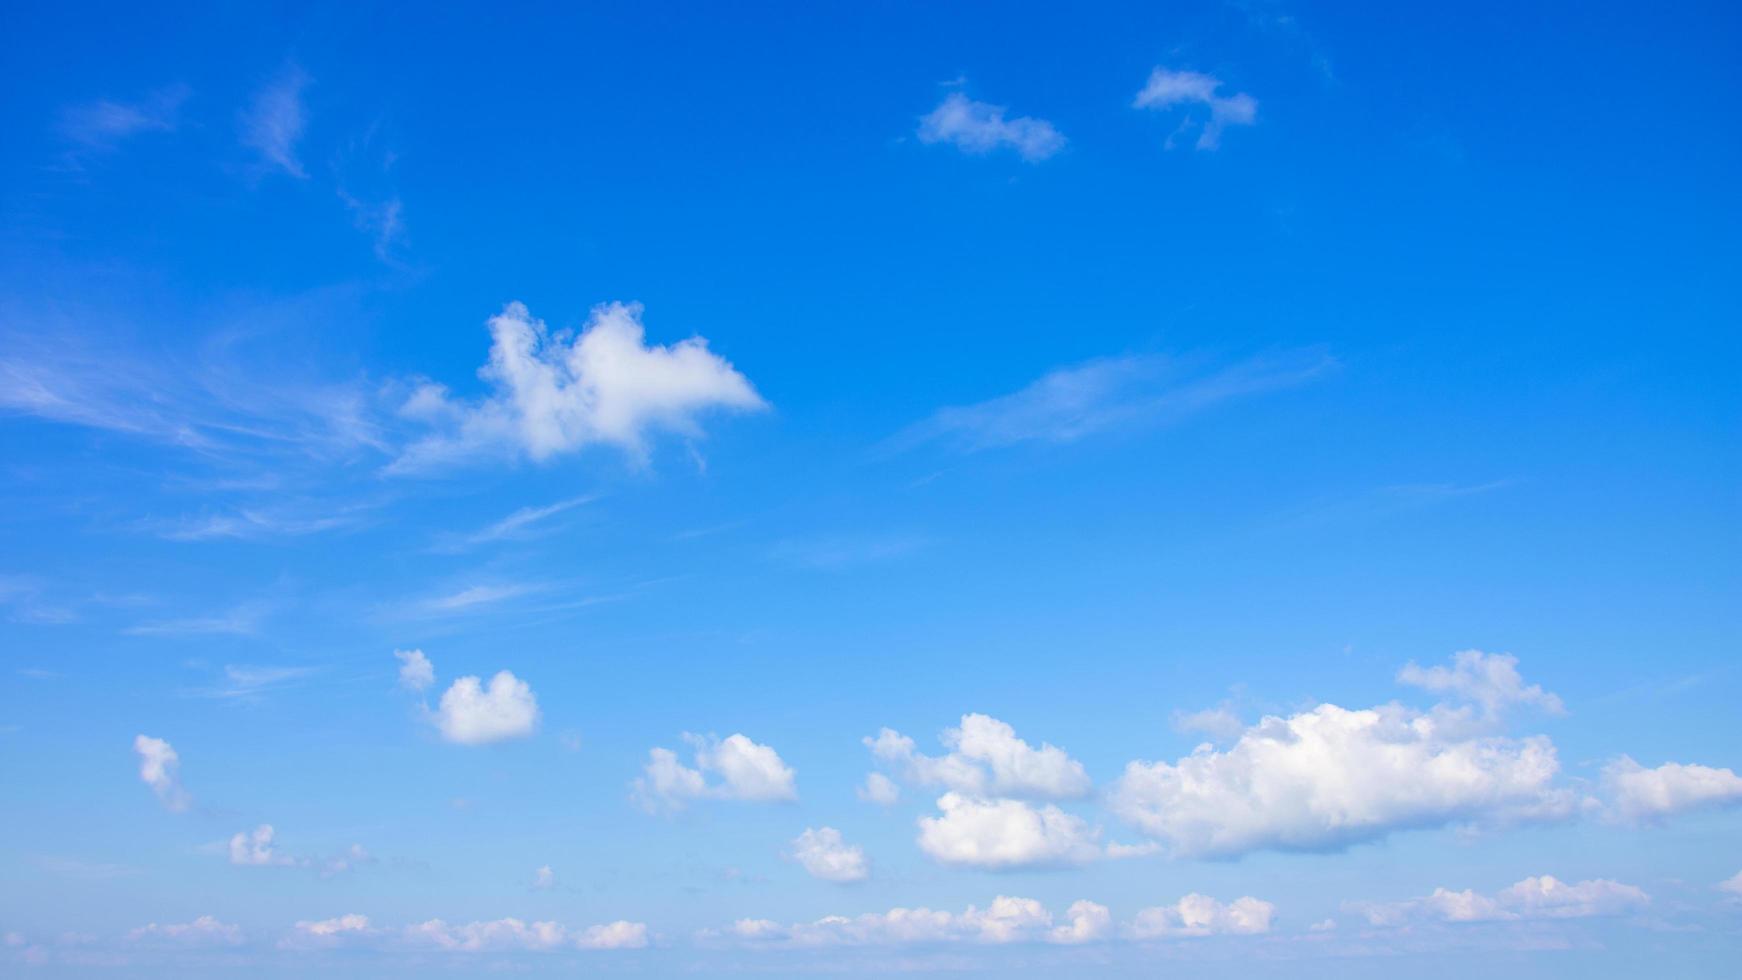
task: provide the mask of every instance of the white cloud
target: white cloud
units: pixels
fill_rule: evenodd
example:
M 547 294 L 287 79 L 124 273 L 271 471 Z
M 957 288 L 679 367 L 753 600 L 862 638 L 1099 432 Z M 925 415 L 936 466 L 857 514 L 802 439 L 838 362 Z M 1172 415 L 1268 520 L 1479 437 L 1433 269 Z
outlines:
M 561 513 L 597 501 L 597 495 L 583 495 L 536 507 L 522 507 L 492 524 L 464 538 L 464 545 L 479 545 L 498 541 L 518 539 L 530 536 L 536 526 Z
M 975 404 L 945 407 L 888 440 L 883 450 L 896 452 L 934 443 L 962 452 L 976 452 L 1028 443 L 1065 444 L 1119 428 L 1176 421 L 1228 400 L 1302 383 L 1336 364 L 1329 356 L 1309 351 L 1253 359 L 1209 371 L 1196 370 L 1192 364 L 1152 354 L 1103 358 L 1051 371 L 1020 390 Z
M 1143 940 L 1177 937 L 1199 937 L 1215 935 L 1246 935 L 1266 933 L 1270 930 L 1274 907 L 1271 903 L 1247 896 L 1225 904 L 1205 895 L 1194 893 L 1181 898 L 1175 905 L 1146 908 L 1138 912 L 1123 931 L 1128 938 Z
M 1037 162 L 1048 158 L 1064 148 L 1066 140 L 1049 121 L 1027 117 L 1005 118 L 1006 107 L 971 100 L 960 93 L 952 93 L 920 120 L 917 137 L 926 144 L 949 143 L 968 153 L 983 154 L 1005 147 L 1013 149 L 1026 161 Z
M 1205 734 L 1220 742 L 1234 741 L 1245 731 L 1246 725 L 1226 704 L 1190 713 L 1175 713 L 1174 725 L 1177 730 L 1189 733 L 1195 732 Z
M 1499 822 L 1567 816 L 1574 805 L 1570 794 L 1551 785 L 1559 769 L 1555 749 L 1547 738 L 1464 737 L 1443 730 L 1436 716 L 1393 705 L 1358 711 L 1327 704 L 1286 718 L 1266 717 L 1224 752 L 1204 745 L 1176 763 L 1132 761 L 1108 796 L 1115 813 L 1180 856 L 1232 856 L 1259 849 L 1328 850 L 1382 837 L 1394 831 L 1459 823 Z
M 1450 694 L 1480 705 L 1488 717 L 1493 718 L 1514 705 L 1534 705 L 1551 714 L 1562 714 L 1565 708 L 1558 696 L 1543 690 L 1540 685 L 1525 685 L 1517 669 L 1518 658 L 1509 654 L 1487 654 L 1477 649 L 1455 653 L 1451 666 L 1421 667 L 1412 662 L 1404 667 L 1397 676 L 1397 682 L 1440 694 Z
M 899 800 L 901 791 L 897 784 L 882 773 L 872 772 L 866 776 L 864 784 L 856 790 L 859 799 L 886 807 L 894 805 Z
M 792 854 L 813 877 L 839 883 L 851 883 L 865 880 L 869 874 L 868 863 L 861 846 L 846 844 L 838 829 L 826 827 L 808 828 L 792 841 Z
M 1086 900 L 1075 901 L 1067 910 L 1065 922 L 1053 928 L 1048 935 L 1048 940 L 1053 943 L 1073 945 L 1100 941 L 1111 937 L 1113 930 L 1111 912 L 1106 906 Z
M 435 716 L 436 722 L 444 738 L 451 742 L 473 745 L 529 736 L 536 728 L 540 715 L 536 700 L 528 684 L 518 679 L 508 670 L 499 671 L 485 687 L 478 676 L 468 676 L 457 679 L 441 697 Z
M 1547 875 L 1527 878 L 1490 896 L 1469 890 L 1455 892 L 1441 887 L 1426 897 L 1391 903 L 1354 903 L 1349 908 L 1365 916 L 1369 924 L 1378 927 L 1395 927 L 1421 921 L 1455 923 L 1536 919 L 1564 919 L 1618 915 L 1649 905 L 1650 897 L 1639 888 L 1603 878 L 1569 884 Z
M 555 887 L 557 881 L 556 876 L 552 868 L 547 865 L 536 869 L 532 886 L 535 890 L 549 890 Z
M 246 937 L 239 926 L 223 923 L 209 915 L 203 915 L 190 922 L 166 924 L 153 923 L 131 930 L 128 934 L 128 939 L 135 942 L 156 941 L 185 946 L 234 946 L 242 944 Z
M 593 950 L 639 948 L 647 946 L 647 930 L 645 924 L 622 921 L 593 926 L 575 933 L 554 921 L 525 922 L 512 917 L 497 920 L 455 925 L 436 919 L 405 928 L 403 935 L 407 943 L 456 952 L 515 951 L 547 951 L 565 948 L 594 949 Z
M 433 664 L 420 649 L 404 651 L 396 650 L 393 654 L 401 663 L 398 673 L 399 684 L 407 689 L 420 692 L 430 687 L 435 681 L 435 674 Z
M 107 149 L 124 139 L 141 133 L 174 131 L 179 123 L 180 108 L 192 92 L 186 85 L 176 84 L 156 90 L 138 102 L 118 102 L 105 99 L 68 108 L 62 115 L 60 128 L 63 135 L 76 142 L 95 149 Z
M 1742 779 L 1733 770 L 1693 764 L 1666 763 L 1654 769 L 1644 768 L 1629 756 L 1623 756 L 1603 768 L 1602 783 L 1610 800 L 1609 811 L 1612 816 L 1629 822 L 1652 822 L 1689 810 L 1742 803 Z
M 1217 94 L 1223 82 L 1212 76 L 1192 71 L 1177 71 L 1156 67 L 1144 87 L 1134 99 L 1133 107 L 1143 109 L 1165 109 L 1181 105 L 1201 105 L 1209 110 L 1209 119 L 1202 127 L 1196 146 L 1200 150 L 1217 148 L 1224 129 L 1231 125 L 1252 125 L 1256 119 L 1257 101 L 1245 93 L 1224 96 Z M 1182 126 L 1182 130 L 1191 123 L 1189 118 Z
M 269 824 L 263 824 L 250 832 L 239 832 L 230 839 L 228 845 L 229 862 L 234 865 L 253 866 L 288 866 L 296 863 L 294 859 L 278 852 L 275 847 L 275 829 Z
M 290 935 L 279 941 L 278 946 L 283 949 L 317 949 L 338 947 L 346 943 L 378 935 L 380 930 L 373 928 L 368 917 L 361 914 L 351 913 L 323 920 L 306 920 L 296 922 Z
M 1057 747 L 1044 742 L 1038 750 L 1016 736 L 1012 726 L 983 714 L 964 714 L 959 727 L 944 730 L 939 739 L 950 751 L 946 755 L 933 757 L 917 752 L 913 739 L 884 727 L 877 736 L 863 739 L 879 763 L 891 767 L 906 781 L 923 786 L 939 786 L 967 795 L 1069 799 L 1086 797 L 1093 786 L 1082 764 Z
M 784 925 L 769 920 L 741 919 L 723 937 L 753 946 L 825 947 L 836 946 L 869 946 L 953 942 L 1000 944 L 1043 941 L 1050 937 L 1054 917 L 1034 899 L 998 896 L 984 910 L 972 905 L 961 914 L 922 908 L 896 908 L 884 913 L 867 913 L 853 917 L 828 916 L 812 922 Z M 714 934 L 704 934 L 703 939 L 719 938 Z
M 303 133 L 306 121 L 302 93 L 309 80 L 299 67 L 291 66 L 276 79 L 258 92 L 242 120 L 242 142 L 258 153 L 267 164 L 298 178 L 307 176 L 298 158 L 296 146 Z
M 756 743 L 740 733 L 722 739 L 685 734 L 684 738 L 694 749 L 695 768 L 684 766 L 670 749 L 653 748 L 643 775 L 633 783 L 634 797 L 650 811 L 681 809 L 690 800 L 711 799 L 746 801 L 789 801 L 797 799 L 794 771 L 786 765 L 772 747 Z M 706 774 L 718 775 L 718 781 L 709 782 Z
M 552 332 L 516 301 L 488 321 L 493 340 L 489 362 L 479 373 L 496 391 L 477 402 L 456 401 L 440 385 L 424 384 L 404 403 L 400 414 L 438 426 L 441 431 L 411 445 L 390 467 L 390 471 L 411 471 L 460 462 L 480 455 L 522 455 L 539 461 L 594 445 L 615 445 L 638 459 L 645 459 L 647 436 L 658 429 L 694 438 L 702 435 L 696 416 L 711 408 L 758 410 L 767 406 L 745 377 L 708 348 L 706 340 L 695 336 L 671 346 L 647 345 L 639 304 L 612 303 L 595 307 L 584 329 L 571 340 L 565 332 Z
M 184 812 L 189 806 L 190 798 L 181 785 L 179 778 L 179 756 L 167 741 L 140 734 L 134 739 L 134 748 L 140 759 L 140 778 L 151 788 L 165 808 L 173 812 Z
M 929 857 L 948 865 L 996 870 L 1081 864 L 1100 856 L 1096 833 L 1081 819 L 1049 804 L 1038 808 L 1014 799 L 983 800 L 950 791 L 937 800 L 941 816 L 919 818 L 919 846 Z
M 1742 896 L 1742 871 L 1738 871 L 1737 873 L 1716 886 L 1718 890 L 1734 895 Z

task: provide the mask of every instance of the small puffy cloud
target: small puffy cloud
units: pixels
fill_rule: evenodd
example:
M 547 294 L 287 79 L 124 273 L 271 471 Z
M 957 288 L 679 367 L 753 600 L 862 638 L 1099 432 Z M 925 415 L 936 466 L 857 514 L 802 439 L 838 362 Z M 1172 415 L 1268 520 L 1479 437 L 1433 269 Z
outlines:
M 231 837 L 228 843 L 228 859 L 231 864 L 242 866 L 288 866 L 296 863 L 294 859 L 277 851 L 275 845 L 275 830 L 271 824 L 263 824 L 251 831 L 239 832 Z
M 1027 117 L 1005 118 L 1005 107 L 972 100 L 960 93 L 951 93 L 932 111 L 921 118 L 917 136 L 926 144 L 949 143 L 969 154 L 985 154 L 1004 147 L 1012 148 L 1027 162 L 1039 162 L 1062 150 L 1067 141 L 1049 121 Z
M 1552 785 L 1559 769 L 1555 748 L 1547 738 L 1470 737 L 1445 728 L 1436 716 L 1393 705 L 1358 711 L 1327 704 L 1289 717 L 1266 717 L 1224 751 L 1204 746 L 1174 763 L 1133 761 L 1108 794 L 1113 812 L 1180 856 L 1233 856 L 1256 850 L 1330 850 L 1382 837 L 1394 831 L 1459 823 L 1492 823 L 1564 817 L 1574 808 L 1571 794 Z
M 1217 148 L 1224 129 L 1231 125 L 1252 125 L 1256 120 L 1257 101 L 1243 92 L 1227 96 L 1218 94 L 1223 82 L 1212 76 L 1194 71 L 1178 71 L 1157 67 L 1152 72 L 1144 87 L 1136 96 L 1133 103 L 1134 108 L 1160 110 L 1180 106 L 1202 106 L 1209 111 L 1209 119 L 1201 128 L 1196 148 L 1201 150 Z M 1182 130 L 1193 121 L 1188 118 L 1181 126 Z
M 529 685 L 506 670 L 496 673 L 486 687 L 478 676 L 460 677 L 443 693 L 434 717 L 442 736 L 450 742 L 473 745 L 529 736 L 536 728 L 540 715 L 536 700 Z
M 792 856 L 814 877 L 838 883 L 851 883 L 865 880 L 869 876 L 868 863 L 861 846 L 846 844 L 838 830 L 827 826 L 818 828 L 808 828 L 792 841 Z
M 620 920 L 611 923 L 591 926 L 579 933 L 574 941 L 577 948 L 597 950 L 645 948 L 648 944 L 648 927 L 643 923 Z
M 1097 833 L 1081 819 L 1050 804 L 1038 808 L 1014 799 L 985 800 L 951 792 L 938 799 L 939 816 L 918 818 L 920 849 L 942 864 L 991 870 L 1074 865 L 1098 858 Z
M 431 424 L 439 431 L 411 445 L 390 467 L 391 471 L 408 472 L 461 462 L 480 456 L 525 456 L 537 462 L 594 445 L 614 445 L 638 459 L 646 457 L 646 440 L 653 431 L 669 431 L 694 439 L 701 435 L 698 416 L 709 409 L 761 410 L 767 406 L 746 378 L 695 336 L 671 346 L 648 345 L 639 304 L 610 303 L 596 307 L 578 336 L 550 331 L 543 321 L 533 319 L 525 306 L 513 301 L 488 322 L 492 340 L 489 362 L 479 373 L 495 390 L 488 398 L 472 402 L 455 400 L 438 384 L 421 385 L 402 405 L 401 415 Z
M 306 920 L 296 922 L 292 932 L 278 943 L 280 949 L 318 949 L 333 948 L 352 942 L 378 935 L 382 931 L 372 927 L 368 916 L 352 913 L 323 920 Z
M 1071 945 L 1101 941 L 1110 937 L 1113 932 L 1111 912 L 1106 906 L 1086 900 L 1075 901 L 1067 910 L 1065 922 L 1054 927 L 1048 935 L 1048 942 Z
M 647 930 L 645 924 L 622 921 L 593 926 L 576 932 L 554 921 L 526 922 L 513 918 L 450 925 L 439 918 L 408 927 L 402 932 L 405 942 L 411 945 L 456 952 L 523 951 L 547 951 L 569 948 L 600 950 L 638 948 L 647 946 Z
M 393 655 L 400 661 L 398 676 L 399 684 L 409 690 L 421 692 L 433 685 L 435 678 L 433 664 L 420 649 L 406 651 L 396 650 Z
M 1481 706 L 1488 717 L 1496 717 L 1514 705 L 1533 705 L 1551 714 L 1560 714 L 1565 711 L 1561 700 L 1538 685 L 1526 686 L 1517 669 L 1518 659 L 1510 654 L 1488 654 L 1478 650 L 1467 650 L 1456 653 L 1450 666 L 1420 667 L 1412 662 L 1404 667 L 1397 676 L 1397 682 L 1439 694 L 1454 696 Z
M 168 741 L 140 734 L 134 739 L 134 749 L 140 760 L 140 779 L 152 789 L 165 808 L 173 812 L 182 812 L 188 808 L 190 800 L 179 781 L 179 756 Z
M 1732 895 L 1742 896 L 1742 871 L 1738 871 L 1737 873 L 1716 886 L 1718 890 L 1728 893 Z
M 900 798 L 900 787 L 883 773 L 871 772 L 867 776 L 863 785 L 856 790 L 859 799 L 886 807 L 894 805 Z
M 297 155 L 297 145 L 307 124 L 302 94 L 310 78 L 294 64 L 256 94 L 250 107 L 243 115 L 241 136 L 244 145 L 254 150 L 268 166 L 300 179 L 307 176 Z
M 644 774 L 633 783 L 634 797 L 649 811 L 676 811 L 692 800 L 711 799 L 760 802 L 797 800 L 795 773 L 770 746 L 759 744 L 738 733 L 723 739 L 686 734 L 683 738 L 693 746 L 695 767 L 684 766 L 674 751 L 657 747 L 651 750 Z
M 1266 933 L 1270 930 L 1274 907 L 1271 903 L 1248 896 L 1226 903 L 1194 892 L 1182 898 L 1174 905 L 1153 907 L 1140 910 L 1125 927 L 1124 934 L 1130 939 L 1145 940 L 1179 937 L 1199 937 L 1217 935 L 1246 935 Z
M 539 868 L 535 871 L 532 887 L 537 890 L 549 890 L 555 888 L 557 880 L 552 868 L 547 865 Z
M 1012 726 L 983 714 L 964 714 L 959 727 L 944 730 L 939 739 L 950 752 L 942 756 L 930 756 L 917 752 L 913 739 L 884 727 L 877 736 L 863 739 L 877 761 L 911 783 L 922 786 L 937 786 L 968 795 L 1066 799 L 1086 797 L 1093 785 L 1081 763 L 1071 758 L 1064 750 L 1044 742 L 1038 749 L 1016 736 Z
M 1609 814 L 1617 819 L 1638 823 L 1655 822 L 1684 811 L 1742 803 L 1742 779 L 1733 770 L 1693 764 L 1667 763 L 1652 769 L 1645 768 L 1630 757 L 1624 756 L 1605 766 L 1601 781 L 1609 800 Z
M 1372 927 L 1395 927 L 1423 921 L 1448 923 L 1581 918 L 1620 915 L 1646 906 L 1651 898 L 1639 888 L 1603 878 L 1569 884 L 1547 875 L 1527 878 L 1492 895 L 1466 890 L 1456 892 L 1441 887 L 1426 897 L 1390 903 L 1358 903 L 1349 907 L 1364 916 Z
M 203 915 L 190 922 L 165 924 L 152 923 L 132 930 L 128 933 L 128 940 L 135 942 L 152 942 L 182 946 L 204 947 L 241 945 L 246 939 L 240 926 L 224 923 L 209 915 Z
M 853 917 L 827 916 L 813 922 L 784 925 L 768 920 L 740 919 L 725 934 L 704 934 L 704 939 L 723 938 L 751 946 L 810 947 L 856 946 L 889 946 L 954 942 L 992 944 L 1045 941 L 1052 934 L 1053 916 L 1036 900 L 998 895 L 984 910 L 973 905 L 960 914 L 923 908 L 896 908 L 884 913 L 867 913 Z

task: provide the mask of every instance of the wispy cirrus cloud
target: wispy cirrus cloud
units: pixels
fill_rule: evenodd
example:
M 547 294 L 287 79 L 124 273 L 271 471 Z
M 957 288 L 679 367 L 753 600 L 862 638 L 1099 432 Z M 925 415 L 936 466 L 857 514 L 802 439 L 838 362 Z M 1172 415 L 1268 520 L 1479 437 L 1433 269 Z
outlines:
M 123 629 L 122 634 L 136 636 L 248 635 L 255 633 L 270 610 L 265 603 L 244 603 L 225 612 L 211 615 L 149 620 Z
M 1335 368 L 1337 361 L 1324 351 L 1305 350 L 1252 358 L 1234 364 L 1206 369 L 1192 362 L 1156 355 L 1136 355 L 1103 358 L 1053 370 L 1020 390 L 974 404 L 946 407 L 885 441 L 881 449 L 888 454 L 931 444 L 962 452 L 975 452 L 1029 443 L 1067 444 L 1108 431 L 1177 421 L 1232 400 L 1305 383 Z
M 1219 93 L 1223 83 L 1213 76 L 1189 70 L 1174 70 L 1157 66 L 1152 72 L 1143 88 L 1134 99 L 1133 108 L 1161 110 L 1178 106 L 1201 107 L 1208 111 L 1208 120 L 1202 124 L 1196 146 L 1200 151 L 1218 148 L 1223 130 L 1232 125 L 1251 125 L 1256 121 L 1257 101 L 1243 92 L 1225 96 Z M 1175 132 L 1176 136 L 1192 125 L 1194 120 L 1188 116 Z M 1168 147 L 1173 145 L 1174 136 L 1169 136 Z
M 241 120 L 241 139 L 244 145 L 255 151 L 266 165 L 294 177 L 305 178 L 307 174 L 297 155 L 297 147 L 306 125 L 306 111 L 302 94 L 311 79 L 300 67 L 292 64 L 257 92 Z
M 191 95 L 191 89 L 184 84 L 177 83 L 162 87 L 135 101 L 123 101 L 104 99 L 68 106 L 62 113 L 58 128 L 62 135 L 87 149 L 110 149 L 126 139 L 143 133 L 175 131 L 179 124 L 181 107 Z

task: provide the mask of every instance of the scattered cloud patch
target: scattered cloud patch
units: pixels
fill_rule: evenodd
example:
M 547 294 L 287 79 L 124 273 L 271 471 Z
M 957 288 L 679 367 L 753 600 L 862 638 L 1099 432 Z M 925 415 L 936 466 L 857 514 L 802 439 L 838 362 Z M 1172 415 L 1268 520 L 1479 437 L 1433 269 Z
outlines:
M 451 926 L 439 918 L 403 929 L 403 937 L 407 944 L 454 952 L 520 951 L 549 951 L 567 948 L 592 949 L 620 949 L 641 948 L 648 944 L 645 924 L 621 921 L 591 927 L 576 933 L 554 921 L 526 922 L 515 917 Z
M 856 791 L 858 799 L 886 807 L 891 806 L 898 802 L 901 794 L 900 786 L 881 772 L 871 772 L 866 777 L 865 781 Z
M 239 926 L 224 923 L 209 915 L 203 915 L 189 922 L 160 924 L 154 922 L 130 931 L 127 938 L 134 943 L 153 943 L 189 947 L 220 947 L 241 945 L 245 940 L 245 935 Z
M 1742 804 L 1742 778 L 1731 769 L 1670 762 L 1649 770 L 1627 756 L 1623 756 L 1603 768 L 1602 783 L 1609 800 L 1609 812 L 1612 817 L 1631 823 L 1654 823 L 1685 811 Z
M 531 887 L 536 890 L 547 891 L 555 888 L 558 879 L 550 866 L 546 865 L 536 869 Z
M 134 739 L 134 749 L 139 758 L 141 780 L 150 787 L 164 807 L 173 812 L 184 812 L 190 804 L 190 798 L 180 783 L 179 772 L 179 756 L 173 747 L 164 740 L 140 734 Z
M 918 818 L 920 850 L 944 865 L 994 870 L 1069 866 L 1095 860 L 1101 853 L 1096 832 L 1083 820 L 1050 804 L 1038 808 L 1016 799 L 981 799 L 950 791 L 937 800 L 940 816 Z
M 261 824 L 252 831 L 238 832 L 230 838 L 228 845 L 228 858 L 231 865 L 246 866 L 290 866 L 296 863 L 294 859 L 279 852 L 275 845 L 276 832 L 271 824 Z
M 1241 93 L 1226 96 L 1219 94 L 1223 82 L 1212 76 L 1193 71 L 1179 71 L 1156 67 L 1144 86 L 1134 99 L 1133 108 L 1163 110 L 1179 106 L 1200 107 L 1208 111 L 1208 120 L 1202 124 L 1195 147 L 1200 150 L 1215 149 L 1219 144 L 1223 132 L 1228 126 L 1251 125 L 1256 121 L 1257 101 L 1249 95 Z M 1179 133 L 1196 123 L 1189 115 L 1182 123 Z M 1170 137 L 1167 145 L 1172 146 L 1174 137 Z
M 1738 871 L 1737 873 L 1716 886 L 1718 890 L 1725 892 L 1732 895 L 1742 896 L 1742 871 Z
M 940 741 L 950 751 L 938 757 L 918 753 L 914 740 L 886 727 L 862 741 L 869 747 L 875 760 L 905 781 L 918 786 L 941 787 L 967 795 L 1055 799 L 1076 799 L 1088 796 L 1093 786 L 1082 764 L 1057 747 L 1045 742 L 1038 749 L 1017 737 L 1011 725 L 983 714 L 972 713 L 962 716 L 959 726 L 942 731 Z
M 401 415 L 428 424 L 438 431 L 410 445 L 389 468 L 390 472 L 411 472 L 456 464 L 481 457 L 524 457 L 540 461 L 595 445 L 615 446 L 639 461 L 646 459 L 648 437 L 659 430 L 694 439 L 702 435 L 698 416 L 711 409 L 759 410 L 767 407 L 746 378 L 695 336 L 671 346 L 647 345 L 639 304 L 612 303 L 595 307 L 581 333 L 554 332 L 515 301 L 488 322 L 492 340 L 489 362 L 479 373 L 495 390 L 481 401 L 456 400 L 440 384 L 421 384 L 401 406 Z
M 156 90 L 137 102 L 124 102 L 105 99 L 69 107 L 63 112 L 59 128 L 62 135 L 74 142 L 91 149 L 109 149 L 128 138 L 145 133 L 174 131 L 178 127 L 181 107 L 191 94 L 191 89 L 180 83 Z
M 382 931 L 372 927 L 368 916 L 352 913 L 323 920 L 308 920 L 296 922 L 290 935 L 279 941 L 279 949 L 329 949 L 379 935 Z
M 633 783 L 633 797 L 649 812 L 673 812 L 693 801 L 707 799 L 759 802 L 796 801 L 795 773 L 770 746 L 759 744 L 738 733 L 722 739 L 685 733 L 684 738 L 694 749 L 694 768 L 682 764 L 675 752 L 658 746 L 650 751 L 643 775 Z
M 949 94 L 937 107 L 921 118 L 917 134 L 921 142 L 928 144 L 947 143 L 967 153 L 981 155 L 1005 148 L 1012 149 L 1027 162 L 1039 162 L 1056 154 L 1066 146 L 1066 138 L 1048 121 L 1029 117 L 1006 118 L 1006 107 L 972 100 L 958 92 Z
M 1124 934 L 1129 938 L 1137 940 L 1222 935 L 1251 935 L 1269 932 L 1275 909 L 1271 903 L 1248 896 L 1225 903 L 1193 892 L 1172 905 L 1152 907 L 1139 911 L 1125 927 Z
M 307 175 L 297 155 L 297 147 L 306 126 L 306 112 L 302 94 L 311 79 L 299 68 L 292 64 L 278 77 L 257 92 L 241 123 L 241 138 L 244 145 L 256 152 L 264 163 L 293 177 L 304 179 Z
M 474 745 L 530 736 L 536 730 L 540 714 L 535 697 L 529 685 L 504 669 L 492 677 L 487 686 L 476 675 L 458 678 L 441 697 L 434 718 L 444 739 L 459 744 Z
M 851 883 L 865 880 L 869 875 L 868 863 L 861 846 L 846 844 L 838 829 L 826 827 L 808 828 L 792 841 L 792 856 L 815 878 L 840 883 Z
M 1397 682 L 1438 694 L 1454 696 L 1480 705 L 1488 717 L 1495 718 L 1511 707 L 1522 705 L 1534 706 L 1550 714 L 1563 714 L 1565 710 L 1560 698 L 1535 684 L 1526 686 L 1517 669 L 1518 659 L 1510 654 L 1488 654 L 1478 650 L 1467 650 L 1456 653 L 1450 666 L 1421 667 L 1412 662 L 1404 667 L 1397 676 Z
M 398 650 L 394 651 L 394 657 L 399 660 L 398 681 L 401 686 L 412 691 L 423 692 L 435 683 L 435 674 L 433 664 L 419 648 L 405 651 Z
M 1603 878 L 1569 884 L 1547 875 L 1527 878 L 1492 895 L 1466 890 L 1454 892 L 1440 887 L 1427 897 L 1391 903 L 1356 903 L 1350 909 L 1364 916 L 1369 924 L 1376 927 L 1401 927 L 1417 922 L 1463 923 L 1538 919 L 1565 919 L 1620 915 L 1645 907 L 1651 898 L 1639 888 Z

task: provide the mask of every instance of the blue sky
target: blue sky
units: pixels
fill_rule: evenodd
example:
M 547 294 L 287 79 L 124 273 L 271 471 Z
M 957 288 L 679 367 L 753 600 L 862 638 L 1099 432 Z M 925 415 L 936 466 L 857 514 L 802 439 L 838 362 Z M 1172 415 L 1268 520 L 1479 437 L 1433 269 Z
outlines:
M 1721 976 L 1742 952 L 1742 776 L 1738 343 L 1738 17 L 1726 6 L 1252 4 L 624 6 L 591 10 L 193 7 L 144 11 L 66 5 L 14 11 L 3 38 L 0 163 L 0 752 L 8 792 L 0 816 L 0 963 L 19 976 L 386 976 L 613 973 L 1313 976 Z

